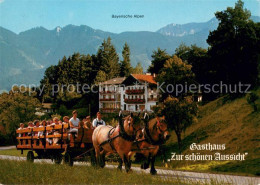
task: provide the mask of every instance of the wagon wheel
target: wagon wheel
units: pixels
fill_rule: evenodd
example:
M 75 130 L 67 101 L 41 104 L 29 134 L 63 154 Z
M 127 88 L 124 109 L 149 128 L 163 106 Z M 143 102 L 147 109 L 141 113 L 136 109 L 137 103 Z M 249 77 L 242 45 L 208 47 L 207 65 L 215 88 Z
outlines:
M 54 156 L 54 160 L 55 164 L 61 164 L 62 160 L 62 154 L 58 154 Z
M 70 166 L 73 166 L 73 160 L 72 155 L 68 152 L 66 152 L 64 156 L 64 163 Z
M 28 151 L 27 156 L 27 161 L 32 162 L 34 162 L 34 155 L 33 151 Z

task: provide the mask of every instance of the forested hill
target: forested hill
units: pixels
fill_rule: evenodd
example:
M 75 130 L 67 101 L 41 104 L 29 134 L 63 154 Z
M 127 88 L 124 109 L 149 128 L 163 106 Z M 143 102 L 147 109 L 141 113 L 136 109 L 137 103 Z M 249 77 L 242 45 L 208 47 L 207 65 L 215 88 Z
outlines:
M 1 76 L 0 81 L 0 94 L 2 90 L 9 90 L 14 83 L 19 84 L 23 83 L 27 84 L 31 83 L 38 84 L 43 75 L 45 69 L 51 65 L 56 65 L 63 56 L 69 56 L 76 52 L 84 54 L 96 54 L 97 51 L 103 40 L 110 36 L 117 52 L 121 53 L 123 46 L 126 41 L 129 44 L 131 52 L 131 61 L 134 66 L 137 62 L 141 62 L 145 70 L 150 65 L 150 61 L 153 49 L 154 51 L 159 47 L 166 50 L 169 53 L 174 53 L 174 51 L 181 43 L 185 43 L 187 45 L 195 44 L 200 47 L 207 48 L 206 40 L 210 31 L 216 28 L 218 23 L 215 18 L 205 23 L 195 23 L 173 26 L 167 26 L 156 32 L 141 31 L 139 32 L 125 32 L 118 34 L 97 30 L 87 26 L 83 25 L 80 26 L 68 25 L 64 27 L 57 27 L 52 30 L 48 30 L 42 27 L 35 28 L 16 34 L 11 31 L 4 28 L 0 27 L 0 47 L 1 55 L 0 66 L 1 64 L 0 72 Z M 255 21 L 259 21 L 260 17 L 251 17 Z M 171 34 L 167 34 L 169 31 Z

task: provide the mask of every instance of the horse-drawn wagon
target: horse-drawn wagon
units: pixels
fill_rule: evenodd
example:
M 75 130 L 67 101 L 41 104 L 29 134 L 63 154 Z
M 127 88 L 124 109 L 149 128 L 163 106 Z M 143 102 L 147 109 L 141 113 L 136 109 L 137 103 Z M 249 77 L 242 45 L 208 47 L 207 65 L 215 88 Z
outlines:
M 87 129 L 83 127 L 79 128 L 77 136 L 69 132 L 69 124 L 62 124 L 60 125 L 52 125 L 41 127 L 28 128 L 16 131 L 18 135 L 17 139 L 18 143 L 16 147 L 19 151 L 20 149 L 22 154 L 24 150 L 29 150 L 27 154 L 27 160 L 32 162 L 36 159 L 50 159 L 54 160 L 56 164 L 61 164 L 63 156 L 64 153 L 64 163 L 69 165 L 73 165 L 73 162 L 77 160 L 82 160 L 82 158 L 90 158 L 91 164 L 95 164 L 95 156 L 93 148 L 92 139 L 93 129 Z M 36 156 L 34 155 L 34 151 L 38 155 Z
M 72 166 L 74 161 L 90 158 L 91 164 L 101 167 L 105 167 L 105 157 L 111 154 L 115 154 L 119 155 L 119 164 L 118 168 L 121 169 L 124 162 L 126 171 L 129 172 L 131 167 L 131 156 L 136 153 L 140 153 L 143 154 L 147 161 L 144 161 L 142 168 L 144 169 L 148 168 L 151 162 L 151 174 L 157 174 L 154 166 L 155 158 L 160 145 L 169 139 L 170 135 L 164 117 L 158 117 L 151 119 L 147 116 L 141 119 L 139 113 L 137 117 L 131 113 L 130 115 L 123 117 L 120 112 L 118 124 L 116 127 L 107 126 L 103 125 L 99 126 L 95 129 L 90 129 L 80 126 L 76 138 L 73 133 L 69 132 L 69 124 L 61 124 L 30 128 L 22 129 L 17 131 L 18 136 L 17 139 L 18 140 L 17 149 L 23 153 L 23 150 L 29 150 L 27 154 L 27 160 L 33 162 L 35 158 L 40 159 L 51 159 L 55 161 L 55 163 L 60 164 L 64 155 L 64 163 Z M 142 124 L 143 120 L 145 124 L 143 128 Z M 37 155 L 37 157 L 34 156 L 34 151 Z

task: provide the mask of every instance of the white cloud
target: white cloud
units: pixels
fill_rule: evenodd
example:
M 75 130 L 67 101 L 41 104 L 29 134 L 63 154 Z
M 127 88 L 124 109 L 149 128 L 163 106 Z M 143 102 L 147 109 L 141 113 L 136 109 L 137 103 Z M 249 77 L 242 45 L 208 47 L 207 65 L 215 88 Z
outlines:
M 6 0 L 0 0 L 0 3 L 2 3 Z

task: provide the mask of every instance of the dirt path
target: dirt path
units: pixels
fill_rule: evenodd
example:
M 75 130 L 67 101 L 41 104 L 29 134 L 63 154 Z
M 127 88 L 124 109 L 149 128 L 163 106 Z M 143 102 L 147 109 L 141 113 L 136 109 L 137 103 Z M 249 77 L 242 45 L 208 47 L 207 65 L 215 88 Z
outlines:
M 157 175 L 161 176 L 163 178 L 177 178 L 188 181 L 202 182 L 206 182 L 210 183 L 213 179 L 221 184 L 224 183 L 228 183 L 238 185 L 260 185 L 260 178 L 256 177 L 237 176 L 233 175 L 213 174 L 207 173 L 189 172 L 177 171 L 173 170 L 157 169 Z M 26 157 L 9 156 L 5 155 L 0 155 L 0 159 L 5 160 L 22 160 L 22 161 L 26 160 Z M 140 173 L 144 172 L 145 173 L 149 173 L 149 170 L 142 170 L 138 167 L 131 167 L 134 172 Z M 50 160 L 44 159 L 38 160 L 40 159 L 36 159 L 35 162 L 39 163 L 43 162 L 48 163 L 54 163 Z M 75 162 L 74 165 L 90 165 L 89 163 L 81 162 Z M 117 167 L 116 165 L 106 165 L 106 168 L 110 168 L 113 169 Z
M 4 150 L 13 149 L 17 147 L 15 146 L 0 146 L 0 150 Z

